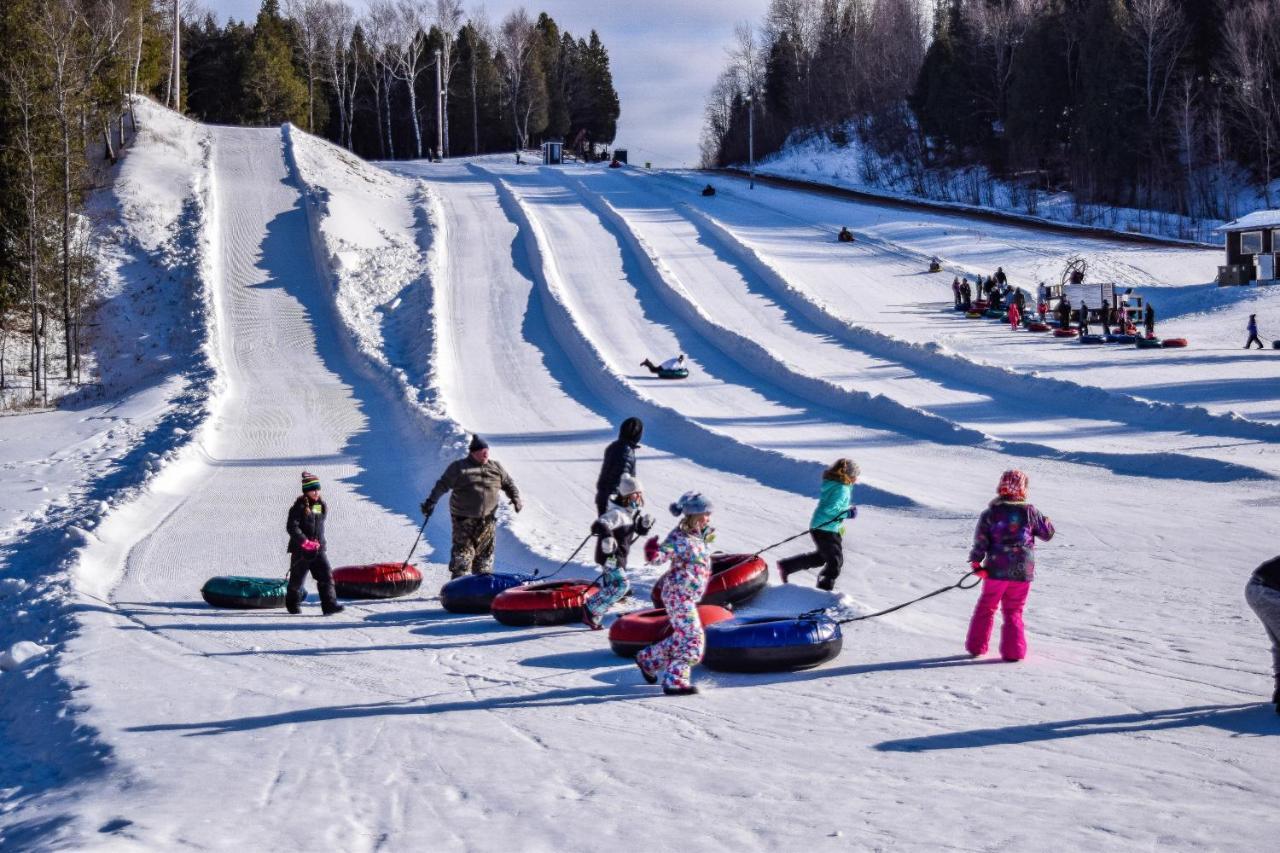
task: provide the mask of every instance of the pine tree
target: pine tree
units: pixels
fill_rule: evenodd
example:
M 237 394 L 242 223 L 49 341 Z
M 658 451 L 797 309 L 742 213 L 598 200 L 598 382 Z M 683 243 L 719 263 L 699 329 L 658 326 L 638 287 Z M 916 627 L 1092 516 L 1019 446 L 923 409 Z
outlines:
M 293 50 L 285 20 L 280 16 L 278 0 L 264 0 L 254 27 L 251 45 L 244 71 L 243 86 L 245 96 L 243 119 L 251 124 L 274 125 L 288 121 L 304 125 L 307 117 L 307 98 L 306 85 L 293 63 Z

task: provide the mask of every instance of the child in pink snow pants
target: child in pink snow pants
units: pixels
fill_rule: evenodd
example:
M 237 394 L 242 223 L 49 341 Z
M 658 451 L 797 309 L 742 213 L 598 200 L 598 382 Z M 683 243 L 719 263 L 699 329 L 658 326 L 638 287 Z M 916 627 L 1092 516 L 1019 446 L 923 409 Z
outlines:
M 673 514 L 684 516 L 660 545 L 655 536 L 646 542 L 645 557 L 650 564 L 670 561 L 671 567 L 665 577 L 661 597 L 673 629 L 669 637 L 642 650 L 635 659 L 646 681 L 656 683 L 660 672 L 664 693 L 668 695 L 690 695 L 698 692 L 691 680 L 691 668 L 701 660 L 705 649 L 705 634 L 697 609 L 706 589 L 711 572 L 710 545 L 715 535 L 709 524 L 711 504 L 701 493 L 688 492 L 669 507 Z
M 1002 475 L 998 488 L 998 495 L 981 515 L 977 525 L 969 558 L 973 570 L 984 578 L 983 587 L 969 626 L 966 648 L 971 655 L 980 656 L 987 652 L 997 608 L 1003 612 L 1000 652 L 1003 659 L 1010 662 L 1022 660 L 1027 652 L 1022 613 L 1034 575 L 1034 555 L 1035 539 L 1050 540 L 1055 532 L 1052 523 L 1026 500 L 1028 477 L 1019 470 L 1008 470 Z

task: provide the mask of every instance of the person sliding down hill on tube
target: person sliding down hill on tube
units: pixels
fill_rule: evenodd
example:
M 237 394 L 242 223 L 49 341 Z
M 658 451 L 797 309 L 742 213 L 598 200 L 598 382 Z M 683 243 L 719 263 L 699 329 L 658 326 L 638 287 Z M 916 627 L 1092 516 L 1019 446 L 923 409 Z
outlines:
M 658 365 L 653 364 L 651 360 L 647 358 L 640 365 L 648 368 L 650 372 L 658 375 L 669 374 L 673 374 L 683 371 L 687 371 L 685 364 L 685 354 L 680 354 L 676 357 L 670 358 Z

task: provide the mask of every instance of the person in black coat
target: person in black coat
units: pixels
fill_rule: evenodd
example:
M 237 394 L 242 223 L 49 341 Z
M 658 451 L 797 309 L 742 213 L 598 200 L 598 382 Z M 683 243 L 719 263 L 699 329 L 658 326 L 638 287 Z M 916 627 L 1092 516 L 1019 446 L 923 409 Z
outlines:
M 624 420 L 619 429 L 618 438 L 606 447 L 601 469 L 597 482 L 595 499 L 598 517 L 605 514 L 610 497 L 615 493 L 623 474 L 635 476 L 635 450 L 639 445 L 643 432 L 643 423 L 638 417 L 631 417 Z
M 1145 318 L 1144 323 L 1147 338 L 1153 338 L 1156 318 L 1156 315 L 1153 307 L 1149 302 L 1145 307 Z
M 1274 690 L 1271 701 L 1274 705 L 1277 714 L 1280 714 L 1280 557 L 1276 557 L 1264 563 L 1254 571 L 1246 588 L 1246 600 L 1263 624 L 1271 644 L 1273 671 L 1275 682 Z
M 300 614 L 299 592 L 308 571 L 316 581 L 324 616 L 342 612 L 344 608 L 337 601 L 331 566 L 327 559 L 324 527 L 328 509 L 320 495 L 320 483 L 316 475 L 303 471 L 302 476 L 302 493 L 289 510 L 286 527 L 290 539 L 286 550 L 290 555 L 289 573 L 286 594 L 286 608 L 290 614 Z

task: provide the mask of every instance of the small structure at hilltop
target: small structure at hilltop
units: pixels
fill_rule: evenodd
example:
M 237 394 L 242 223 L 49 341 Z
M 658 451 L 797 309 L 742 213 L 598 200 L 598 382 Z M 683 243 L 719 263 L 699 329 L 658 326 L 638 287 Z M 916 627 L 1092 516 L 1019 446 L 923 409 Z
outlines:
M 1275 284 L 1280 273 L 1280 265 L 1277 261 L 1280 256 L 1280 210 L 1260 210 L 1215 229 L 1226 235 L 1226 264 L 1218 268 L 1217 283 L 1221 286 L 1256 283 Z

